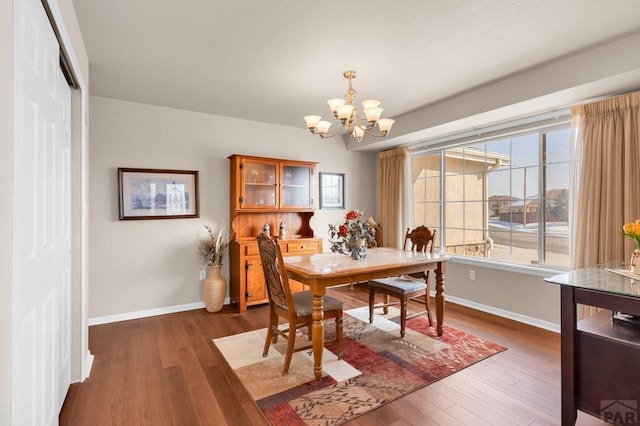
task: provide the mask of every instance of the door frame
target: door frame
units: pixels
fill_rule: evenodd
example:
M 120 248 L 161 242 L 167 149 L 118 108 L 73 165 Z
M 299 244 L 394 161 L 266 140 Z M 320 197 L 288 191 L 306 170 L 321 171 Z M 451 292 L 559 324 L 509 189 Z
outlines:
M 73 75 L 77 88 L 72 88 L 71 101 L 71 138 L 72 226 L 72 335 L 71 382 L 82 382 L 89 376 L 94 358 L 88 347 L 88 190 L 88 89 L 87 85 L 88 61 L 82 44 L 79 53 L 68 29 L 73 26 L 79 30 L 77 20 L 68 26 L 69 17 L 64 12 L 60 0 L 41 0 L 48 15 L 61 48 L 61 54 L 65 56 L 64 62 Z M 66 1 L 65 7 L 73 7 L 71 1 Z

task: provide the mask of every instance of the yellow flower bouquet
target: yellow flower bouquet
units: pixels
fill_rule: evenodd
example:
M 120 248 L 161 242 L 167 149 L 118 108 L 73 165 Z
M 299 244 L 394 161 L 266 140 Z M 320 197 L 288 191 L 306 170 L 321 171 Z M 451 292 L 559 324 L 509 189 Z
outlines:
M 636 248 L 632 253 L 630 261 L 629 268 L 631 272 L 637 273 L 638 266 L 637 264 L 640 257 L 640 218 L 634 222 L 628 223 L 623 226 L 623 236 L 627 237 L 633 240 L 636 244 Z
M 631 239 L 635 242 L 637 249 L 640 249 L 640 218 L 634 222 L 628 223 L 623 226 L 623 235 Z

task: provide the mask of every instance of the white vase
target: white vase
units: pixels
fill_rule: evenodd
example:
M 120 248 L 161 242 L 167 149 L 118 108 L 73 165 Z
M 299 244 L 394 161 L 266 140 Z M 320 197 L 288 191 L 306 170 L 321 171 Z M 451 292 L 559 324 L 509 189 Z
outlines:
M 352 259 L 357 260 L 364 260 L 366 257 L 366 239 L 362 238 L 364 239 L 359 239 L 355 241 L 354 245 L 350 247 L 351 255 Z
M 632 256 L 631 256 L 629 268 L 630 272 L 635 273 L 639 273 L 640 271 L 640 249 L 636 249 L 632 252 Z
M 203 297 L 207 311 L 210 312 L 217 312 L 221 310 L 224 304 L 224 300 L 226 295 L 226 280 L 221 274 L 222 265 L 213 265 L 208 267 L 208 273 L 207 277 L 203 282 Z

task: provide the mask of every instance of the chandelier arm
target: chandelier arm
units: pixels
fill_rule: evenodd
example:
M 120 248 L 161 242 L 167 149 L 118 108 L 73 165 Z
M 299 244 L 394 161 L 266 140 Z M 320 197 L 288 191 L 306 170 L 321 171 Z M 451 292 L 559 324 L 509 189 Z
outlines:
M 359 127 L 364 130 L 368 130 L 374 128 L 375 124 L 374 122 L 374 125 L 370 125 L 366 117 L 360 117 L 356 111 L 353 116 L 353 122 Z M 366 126 L 362 126 L 361 122 L 364 122 L 368 124 Z
M 374 127 L 375 126 L 375 122 L 373 125 L 370 125 L 366 117 L 362 117 L 358 115 L 357 118 L 358 126 L 359 124 L 361 128 L 365 129 L 370 129 Z M 367 123 L 367 125 L 366 127 L 362 127 L 361 122 L 363 122 Z
M 363 128 L 364 133 L 370 136 L 377 137 L 385 137 L 385 135 L 381 133 L 377 134 L 372 132 L 368 129 Z
M 343 129 L 344 129 L 346 122 L 345 120 L 345 123 L 341 123 L 341 126 L 337 128 L 333 131 L 326 133 L 323 135 L 319 133 L 316 133 L 322 138 L 327 138 L 332 137 L 336 135 Z

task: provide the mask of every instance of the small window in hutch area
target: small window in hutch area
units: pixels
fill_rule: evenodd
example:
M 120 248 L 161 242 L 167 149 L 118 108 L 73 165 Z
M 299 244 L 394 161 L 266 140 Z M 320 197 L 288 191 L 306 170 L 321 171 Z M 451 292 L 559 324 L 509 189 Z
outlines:
M 320 172 L 320 209 L 345 209 L 345 204 L 344 194 L 345 176 L 343 173 L 326 173 Z

